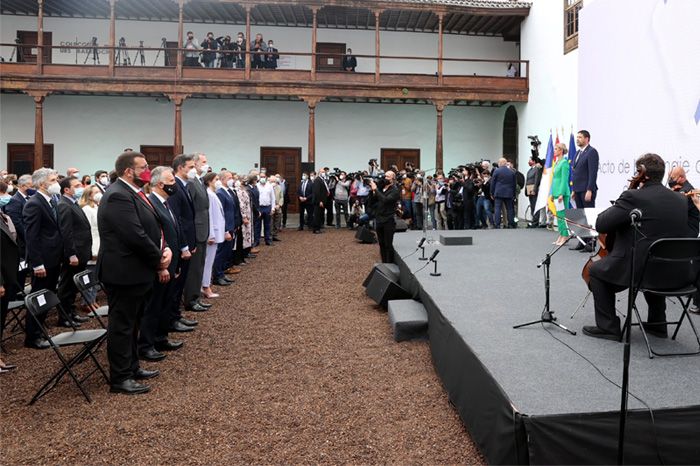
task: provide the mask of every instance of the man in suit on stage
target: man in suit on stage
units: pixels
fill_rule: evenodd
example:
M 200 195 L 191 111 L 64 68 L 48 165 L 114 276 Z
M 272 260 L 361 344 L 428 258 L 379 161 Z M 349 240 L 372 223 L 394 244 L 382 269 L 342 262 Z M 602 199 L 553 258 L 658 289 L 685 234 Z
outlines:
M 209 236 L 209 201 L 206 189 L 200 178 L 208 172 L 207 157 L 202 153 L 195 153 L 193 159 L 197 173 L 194 178 L 188 178 L 187 189 L 193 203 L 196 241 L 196 247 L 192 254 L 190 261 L 188 276 L 186 280 L 184 291 L 185 309 L 192 311 L 201 311 L 202 306 L 207 310 L 209 306 L 202 303 L 200 299 L 206 247 Z
M 313 193 L 312 188 L 313 184 L 306 173 L 304 173 L 298 189 L 299 209 L 299 225 L 298 230 L 303 230 L 305 223 L 310 225 L 313 221 L 313 206 L 312 197 Z
M 589 286 L 594 298 L 596 326 L 583 326 L 584 335 L 619 341 L 621 337 L 620 320 L 615 313 L 615 294 L 629 288 L 631 271 L 631 249 L 634 243 L 635 234 L 629 215 L 635 208 L 641 212 L 640 231 L 637 235 L 635 262 L 635 279 L 639 279 L 649 247 L 657 239 L 669 237 L 692 237 L 687 220 L 687 202 L 683 196 L 666 188 L 661 184 L 665 169 L 664 161 L 657 154 L 645 154 L 636 161 L 637 172 L 643 166 L 646 172 L 640 188 L 624 190 L 613 206 L 607 209 L 598 216 L 596 226 L 597 232 L 607 234 L 610 239 L 614 234 L 614 243 L 608 255 L 593 264 L 590 270 Z M 657 324 L 666 321 L 666 305 L 664 297 L 644 293 L 649 309 L 647 321 L 644 325 L 647 332 L 662 338 L 667 336 L 666 326 Z M 673 288 L 676 277 L 683 272 L 674 265 L 655 264 L 644 282 L 655 288 Z
M 97 274 L 107 294 L 109 309 L 109 321 L 107 335 L 107 352 L 110 368 L 111 392 L 137 394 L 148 392 L 150 387 L 136 381 L 159 376 L 159 371 L 150 371 L 140 368 L 137 349 L 139 322 L 153 292 L 153 284 L 159 271 L 167 270 L 172 260 L 172 253 L 165 243 L 163 230 L 159 216 L 141 188 L 150 181 L 150 174 L 144 155 L 134 151 L 121 154 L 115 162 L 116 181 L 109 187 L 101 201 L 98 213 L 98 224 L 101 240 L 97 263 Z
M 30 197 L 23 209 L 23 222 L 25 230 L 26 250 L 26 256 L 33 273 L 32 282 L 32 290 L 37 291 L 45 289 L 55 292 L 58 281 L 63 254 L 63 242 L 59 228 L 57 203 L 54 197 L 60 195 L 60 186 L 57 180 L 57 173 L 49 168 L 42 168 L 35 171 L 32 175 L 32 181 L 37 190 L 36 194 Z M 28 317 L 26 321 L 26 331 L 25 346 L 40 349 L 50 348 L 48 342 L 42 338 L 41 331 L 32 318 Z
M 67 319 L 71 319 L 76 322 L 87 322 L 89 318 L 78 315 L 75 309 L 75 298 L 78 291 L 73 280 L 74 275 L 85 270 L 87 263 L 92 257 L 92 241 L 91 226 L 83 210 L 77 203 L 84 191 L 80 180 L 71 176 L 63 179 L 60 183 L 62 194 L 57 206 L 59 227 L 63 241 L 63 264 L 58 285 L 58 296 Z
M 595 202 L 597 191 L 597 176 L 599 164 L 599 156 L 597 150 L 589 145 L 590 139 L 590 133 L 586 130 L 582 130 L 577 133 L 576 142 L 578 149 L 571 164 L 572 170 L 571 180 L 573 195 L 573 199 L 577 208 L 588 208 L 595 207 Z M 593 252 L 594 246 L 594 240 L 588 240 L 585 246 L 579 241 L 576 246 L 570 249 L 585 252 Z
M 495 228 L 500 228 L 501 222 L 501 211 L 504 203 L 506 207 L 507 217 L 507 226 L 511 228 L 516 228 L 514 217 L 514 200 L 516 188 L 516 173 L 507 166 L 507 161 L 504 157 L 498 160 L 498 167 L 493 173 L 491 179 L 491 196 L 495 203 Z
M 179 187 L 173 174 L 172 168 L 160 166 L 151 171 L 151 194 L 147 197 L 161 220 L 165 242 L 174 254 L 168 269 L 158 270 L 157 275 L 153 283 L 153 292 L 150 300 L 146 307 L 140 326 L 138 345 L 138 353 L 140 359 L 151 361 L 159 361 L 167 356 L 161 352 L 176 350 L 183 346 L 183 342 L 168 339 L 168 332 L 170 324 L 169 316 L 172 291 L 175 283 L 175 278 L 178 272 L 180 246 L 181 242 L 179 225 L 167 203 L 168 198 L 177 191 Z
M 313 221 L 312 225 L 314 234 L 318 234 L 321 233 L 321 229 L 323 224 L 327 205 L 329 201 L 329 197 L 330 191 L 327 183 L 325 179 L 323 169 L 318 176 L 316 176 L 313 182 L 312 188 L 313 210 Z

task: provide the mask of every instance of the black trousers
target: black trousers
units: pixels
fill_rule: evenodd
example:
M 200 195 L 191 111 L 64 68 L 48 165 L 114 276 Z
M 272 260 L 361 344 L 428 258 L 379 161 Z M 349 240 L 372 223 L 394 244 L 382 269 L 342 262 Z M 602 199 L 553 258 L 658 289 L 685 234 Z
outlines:
M 380 249 L 381 258 L 383 263 L 393 263 L 394 261 L 393 239 L 396 225 L 394 218 L 389 221 L 382 223 L 377 223 L 376 228 L 376 232 Z
M 138 351 L 141 353 L 154 348 L 155 343 L 168 341 L 168 331 L 170 324 L 170 318 L 169 314 L 171 301 L 172 299 L 171 295 L 175 285 L 175 280 L 171 279 L 168 283 L 163 284 L 156 280 L 153 285 L 153 291 L 150 299 L 145 308 L 143 316 L 140 325 L 140 331 L 138 339 Z
M 184 289 L 184 295 L 185 303 L 189 304 L 199 299 L 201 292 L 202 281 L 207 243 L 205 242 L 196 242 L 196 252 L 192 254 L 190 260 L 189 271 Z
M 182 315 L 181 305 L 185 286 L 189 272 L 189 267 L 191 260 L 180 260 L 179 264 L 180 270 L 180 274 L 174 281 L 171 291 L 171 298 L 168 303 L 168 311 L 169 323 L 172 323 L 180 319 Z
M 86 266 L 86 263 L 81 263 L 77 266 L 71 266 L 66 261 L 62 267 L 58 284 L 57 295 L 65 312 L 68 316 L 72 316 L 75 312 L 75 301 L 78 290 L 73 280 L 74 275 L 85 270 Z
M 282 207 L 282 224 L 283 228 L 286 228 L 287 222 L 288 206 L 288 202 L 287 204 L 286 200 Z
M 60 269 L 60 265 L 50 268 L 46 268 L 46 277 L 38 277 L 33 274 L 32 281 L 32 290 L 33 292 L 45 289 L 55 293 L 59 277 Z M 25 319 L 26 338 L 26 342 L 31 342 L 42 337 L 41 331 L 31 316 L 27 315 Z M 37 316 L 43 325 L 43 323 L 46 317 L 46 314 Z M 66 316 L 59 316 L 59 319 L 63 320 Z
M 299 218 L 300 216 L 299 224 L 299 228 L 303 229 L 306 224 L 310 228 L 313 224 L 313 220 L 314 208 L 312 203 L 309 202 L 305 203 L 300 203 L 300 207 Z
M 317 203 L 313 207 L 313 214 L 312 227 L 314 231 L 320 231 L 321 227 L 323 226 L 325 214 L 325 208 L 321 208 Z
M 104 283 L 109 307 L 109 316 L 107 332 L 107 353 L 110 366 L 110 380 L 112 384 L 120 383 L 128 379 L 133 378 L 135 373 L 139 368 L 137 345 L 140 322 L 153 291 L 153 282 L 129 286 L 121 286 Z
M 594 299 L 595 317 L 597 327 L 609 333 L 621 335 L 620 320 L 615 311 L 615 294 L 625 290 L 629 287 L 612 284 L 594 276 L 590 276 L 589 288 L 592 292 Z M 647 322 L 653 323 L 666 322 L 666 302 L 664 297 L 644 293 L 648 306 L 648 313 Z
M 244 260 L 243 243 L 243 239 L 242 228 L 240 227 L 236 230 L 235 249 L 233 252 L 233 265 L 240 265 Z
M 333 199 L 329 199 L 327 203 L 326 205 L 325 203 L 326 213 L 326 225 L 329 226 L 333 226 L 334 224 L 334 203 Z

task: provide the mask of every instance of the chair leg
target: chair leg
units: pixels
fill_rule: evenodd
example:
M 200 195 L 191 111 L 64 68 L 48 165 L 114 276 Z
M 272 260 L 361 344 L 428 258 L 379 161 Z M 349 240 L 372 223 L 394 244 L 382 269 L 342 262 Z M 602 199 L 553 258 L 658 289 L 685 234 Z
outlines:
M 639 313 L 638 308 L 634 304 L 633 310 L 637 320 L 638 324 L 647 347 L 649 358 L 653 360 L 654 354 L 651 348 L 651 346 L 647 335 L 643 325 L 643 322 Z

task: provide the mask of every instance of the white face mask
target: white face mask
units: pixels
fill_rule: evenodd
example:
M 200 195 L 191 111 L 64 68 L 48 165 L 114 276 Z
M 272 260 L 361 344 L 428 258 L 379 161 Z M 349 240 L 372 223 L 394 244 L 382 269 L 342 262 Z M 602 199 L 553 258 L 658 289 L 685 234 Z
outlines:
M 264 184 L 262 185 L 266 184 L 267 180 L 266 178 L 260 178 L 260 180 L 259 180 L 261 184 Z
M 103 196 L 102 193 L 97 193 L 93 196 L 93 200 L 95 203 L 99 203 L 101 200 Z
M 311 177 L 310 175 L 310 179 L 312 182 L 315 178 L 316 177 L 312 175 Z
M 77 172 L 72 175 L 72 176 L 79 179 L 81 178 L 81 176 L 79 172 Z
M 233 179 L 229 179 L 228 181 L 227 179 L 227 187 L 229 188 L 233 188 L 235 184 Z
M 305 175 L 303 175 L 302 178 L 303 181 L 307 180 L 309 178 Z
M 205 165 L 202 165 L 200 170 L 201 170 L 200 174 L 204 174 L 208 172 L 210 167 L 206 164 L 204 164 Z
M 60 195 L 61 191 L 61 190 L 60 186 L 58 182 L 53 182 L 55 183 L 50 184 L 47 189 L 48 193 L 53 196 L 56 195 Z
M 237 188 L 241 188 L 242 185 L 240 180 L 236 180 L 235 183 L 235 187 Z
M 109 180 L 108 176 L 101 176 L 99 179 L 99 183 L 103 186 L 108 186 L 109 182 Z
M 219 180 L 218 179 L 215 183 L 215 189 L 221 189 L 223 187 L 223 183 Z
M 7 193 L 11 193 L 14 192 L 14 185 L 9 184 L 7 189 Z
M 187 176 L 188 179 L 192 180 L 196 179 L 197 175 L 198 175 L 197 170 L 196 168 L 193 168 L 188 171 Z

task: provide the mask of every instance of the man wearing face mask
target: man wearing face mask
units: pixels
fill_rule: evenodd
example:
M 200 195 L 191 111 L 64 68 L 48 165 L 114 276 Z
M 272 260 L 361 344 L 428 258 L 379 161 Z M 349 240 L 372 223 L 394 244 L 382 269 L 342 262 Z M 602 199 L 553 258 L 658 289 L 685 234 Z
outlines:
M 235 64 L 236 68 L 241 69 L 245 68 L 245 63 L 246 41 L 243 32 L 238 32 L 236 42 L 233 46 L 233 50 L 238 53 L 234 53 L 235 60 Z
M 37 190 L 36 194 L 28 199 L 23 210 L 23 221 L 25 230 L 26 248 L 26 257 L 33 272 L 32 283 L 32 290 L 46 289 L 54 291 L 58 282 L 63 253 L 63 243 L 58 224 L 58 216 L 57 203 L 54 197 L 60 195 L 61 189 L 57 179 L 57 173 L 49 168 L 42 168 L 35 171 L 32 175 L 32 181 Z M 26 321 L 26 333 L 25 346 L 40 349 L 50 348 L 48 342 L 41 337 L 41 331 L 32 318 L 28 317 Z
M 213 269 L 213 283 L 220 286 L 227 286 L 234 282 L 225 276 L 225 272 L 232 263 L 235 236 L 238 224 L 236 222 L 237 218 L 236 205 L 237 200 L 231 188 L 233 184 L 232 176 L 231 172 L 225 171 L 220 173 L 220 180 L 216 184 L 216 194 L 222 206 L 224 214 L 224 226 L 226 233 L 224 241 L 218 244 Z
M 78 179 L 74 177 L 67 177 L 62 180 L 60 184 L 62 195 L 57 207 L 59 228 L 63 241 L 63 263 L 58 286 L 58 297 L 67 318 L 77 322 L 86 322 L 89 318 L 78 315 L 75 308 L 75 299 L 78 292 L 73 280 L 74 275 L 85 270 L 87 263 L 92 257 L 92 240 L 91 227 L 89 221 L 77 202 L 84 192 L 84 188 Z M 62 322 L 63 326 L 70 326 L 70 322 Z
M 234 56 L 233 52 L 234 48 L 234 45 L 231 41 L 231 37 L 227 35 L 228 36 L 222 37 L 218 37 L 216 41 L 222 54 L 221 59 L 221 68 L 233 68 Z
M 312 187 L 312 182 L 307 174 L 304 173 L 298 189 L 299 209 L 299 224 L 298 231 L 303 231 L 305 223 L 309 226 L 311 226 L 313 219 Z
M 214 38 L 213 32 L 208 32 L 205 40 L 201 43 L 201 47 L 204 51 L 202 54 L 202 61 L 205 67 L 210 68 L 216 67 L 216 50 L 218 50 L 218 44 Z
M 276 201 L 273 184 L 267 182 L 266 176 L 261 174 L 258 184 L 260 213 L 264 229 L 265 245 L 272 246 L 272 231 L 271 229 L 272 213 L 276 206 Z
M 313 221 L 312 225 L 314 234 L 320 234 L 323 223 L 326 210 L 328 203 L 330 191 L 328 184 L 324 178 L 325 173 L 322 168 L 319 176 L 314 178 L 313 182 L 312 195 L 314 211 L 313 214 Z
M 369 182 L 371 191 L 369 203 L 374 206 L 374 213 L 376 220 L 376 231 L 380 250 L 381 258 L 383 263 L 394 263 L 394 258 L 393 239 L 396 227 L 395 216 L 397 205 L 400 199 L 400 193 L 395 184 L 395 173 L 389 170 L 385 174 L 385 185 L 379 188 L 373 179 Z
M 335 214 L 335 228 L 340 229 L 340 216 L 343 215 L 345 219 L 346 227 L 348 223 L 348 205 L 350 186 L 351 182 L 347 178 L 347 174 L 344 172 L 340 172 L 338 181 L 335 186 L 334 192 Z
M 200 67 L 199 60 L 200 50 L 201 48 L 199 44 L 192 31 L 187 31 L 187 38 L 185 44 L 183 44 L 183 48 L 188 49 L 185 53 L 185 57 L 184 66 L 189 67 Z
M 184 290 L 185 309 L 197 311 L 202 308 L 207 309 L 211 306 L 201 302 L 200 298 L 206 248 L 210 230 L 209 219 L 209 200 L 206 188 L 200 179 L 209 171 L 206 155 L 202 153 L 196 153 L 192 156 L 197 174 L 191 178 L 192 170 L 188 174 L 187 189 L 193 203 L 196 243 L 196 247 L 192 254 L 190 262 L 188 275 Z
M 154 279 L 171 265 L 172 253 L 165 240 L 163 228 L 154 206 L 141 189 L 150 179 L 150 172 L 144 155 L 137 152 L 125 152 L 118 157 L 115 163 L 115 171 L 118 178 L 102 198 L 98 212 L 98 223 L 101 241 L 96 270 L 99 280 L 103 283 L 109 306 L 109 321 L 107 335 L 107 352 L 110 368 L 111 393 L 138 394 L 148 392 L 150 387 L 137 381 L 158 376 L 160 372 L 141 369 L 139 365 L 137 346 L 139 322 L 152 295 Z
M 167 269 L 158 270 L 157 275 L 153 283 L 153 292 L 150 300 L 146 307 L 140 325 L 138 344 L 138 353 L 140 359 L 151 361 L 158 361 L 167 357 L 161 351 L 173 351 L 182 347 L 184 342 L 168 339 L 168 332 L 170 323 L 169 314 L 169 302 L 175 282 L 175 277 L 178 273 L 179 255 L 173 253 L 173 259 Z M 161 220 L 165 242 L 172 251 L 179 251 L 181 240 L 180 235 L 181 231 L 174 215 L 168 206 L 167 200 L 178 191 L 179 186 L 176 181 L 171 168 L 161 166 L 155 168 L 151 173 L 151 193 L 148 198 Z
M 278 49 L 275 48 L 272 40 L 269 40 L 267 49 L 265 57 L 265 68 L 275 70 L 273 69 L 277 69 L 277 62 L 279 58 Z
M 109 176 L 107 172 L 103 170 L 99 170 L 94 173 L 95 184 L 99 189 L 103 195 L 109 184 Z

